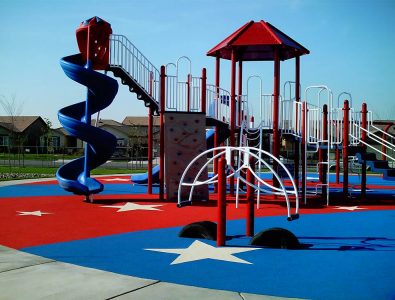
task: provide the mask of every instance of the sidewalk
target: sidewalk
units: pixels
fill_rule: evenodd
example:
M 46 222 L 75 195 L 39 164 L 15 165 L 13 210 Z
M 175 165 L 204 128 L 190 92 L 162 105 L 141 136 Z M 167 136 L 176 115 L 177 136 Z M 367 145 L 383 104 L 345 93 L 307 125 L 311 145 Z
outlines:
M 136 299 L 159 300 L 215 300 L 223 299 L 236 300 L 258 300 L 291 299 L 283 298 L 209 289 L 173 284 L 159 281 L 128 276 L 92 269 L 55 261 L 15 250 L 4 246 L 0 246 L 0 299 L 27 299 L 31 300 L 40 299 Z

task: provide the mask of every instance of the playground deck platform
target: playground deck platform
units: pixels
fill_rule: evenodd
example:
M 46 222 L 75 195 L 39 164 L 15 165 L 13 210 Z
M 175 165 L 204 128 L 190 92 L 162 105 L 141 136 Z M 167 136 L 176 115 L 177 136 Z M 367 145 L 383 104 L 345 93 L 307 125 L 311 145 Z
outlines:
M 131 185 L 128 176 L 107 176 L 98 178 L 105 186 L 103 193 L 95 196 L 94 203 L 83 202 L 83 197 L 64 192 L 53 179 L 1 183 L 0 194 L 0 299 L 249 299 L 274 299 L 287 298 L 310 299 L 394 299 L 395 293 L 395 190 L 392 182 L 384 181 L 378 176 L 369 176 L 367 197 L 365 201 L 358 200 L 358 177 L 350 177 L 351 197 L 348 201 L 339 201 L 342 193 L 340 185 L 331 185 L 330 207 L 325 200 L 309 199 L 307 205 L 301 204 L 300 219 L 290 222 L 286 220 L 285 201 L 266 195 L 259 209 L 255 209 L 255 232 L 274 227 L 282 227 L 294 233 L 305 247 L 299 250 L 258 248 L 249 245 L 250 238 L 245 237 L 245 209 L 243 200 L 237 209 L 233 199 L 229 199 L 227 207 L 227 247 L 216 248 L 215 241 L 180 238 L 178 234 L 182 227 L 195 221 L 216 220 L 216 202 L 213 194 L 208 202 L 180 208 L 173 202 L 159 202 L 156 195 L 146 195 L 146 186 Z

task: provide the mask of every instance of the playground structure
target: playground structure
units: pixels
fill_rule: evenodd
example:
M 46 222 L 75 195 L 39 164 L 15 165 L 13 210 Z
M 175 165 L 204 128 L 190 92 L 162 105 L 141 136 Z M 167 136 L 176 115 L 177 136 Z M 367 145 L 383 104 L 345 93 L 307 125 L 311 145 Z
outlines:
M 152 193 L 153 179 L 159 180 L 159 200 L 178 200 L 181 205 L 183 199 L 208 199 L 208 187 L 202 188 L 203 183 L 215 183 L 220 172 L 218 158 L 225 155 L 230 170 L 229 179 L 229 194 L 238 197 L 240 181 L 258 192 L 257 201 L 259 205 L 260 193 L 278 193 L 286 198 L 288 218 L 292 219 L 288 195 L 293 195 L 306 203 L 309 193 L 320 194 L 330 204 L 329 175 L 333 151 L 336 156 L 336 182 L 340 182 L 340 166 L 343 165 L 343 195 L 346 199 L 349 195 L 348 175 L 350 158 L 361 165 L 361 197 L 366 197 L 366 166 L 377 172 L 383 173 L 384 179 L 395 180 L 395 169 L 390 168 L 387 161 L 394 160 L 394 137 L 387 132 L 374 127 L 372 114 L 364 103 L 360 111 L 351 106 L 351 94 L 345 93 L 339 95 L 337 106 L 333 104 L 333 94 L 326 85 L 307 87 L 301 102 L 300 56 L 310 54 L 307 49 L 267 22 L 248 22 L 209 51 L 206 55 L 215 57 L 215 84 L 207 84 L 206 69 L 198 77 L 188 74 L 187 78 L 180 78 L 178 71 L 180 60 L 191 61 L 185 57 L 180 58 L 177 63 L 157 68 L 124 36 L 113 34 L 108 23 L 96 17 L 82 23 L 77 32 L 77 39 L 81 54 L 62 59 L 61 64 L 67 76 L 88 87 L 87 101 L 67 107 L 59 111 L 59 119 L 67 131 L 87 142 L 85 156 L 61 167 L 57 173 L 59 184 L 67 190 L 88 197 L 103 190 L 103 186 L 89 176 L 89 172 L 110 157 L 113 148 L 110 135 L 90 125 L 91 115 L 109 105 L 117 92 L 117 81 L 93 70 L 110 71 L 140 99 L 148 109 L 148 172 L 140 181 L 147 184 L 147 193 Z M 258 99 L 253 99 L 249 94 L 247 82 L 247 94 L 243 94 L 243 61 L 274 61 L 274 81 L 273 94 L 266 95 L 260 90 Z M 294 155 L 291 173 L 279 159 L 281 136 L 294 140 Z M 280 95 L 280 61 L 295 58 L 295 80 L 285 83 L 283 96 Z M 160 115 L 160 165 L 155 168 L 152 164 L 153 115 Z M 313 189 L 308 189 L 307 159 L 308 153 L 318 153 L 317 172 L 319 176 Z M 231 84 L 229 92 L 220 87 L 220 58 L 231 60 Z M 257 150 L 243 144 L 243 132 L 248 136 L 260 137 Z M 265 166 L 273 175 L 272 184 L 260 180 L 259 173 Z M 383 146 L 380 152 L 387 160 L 378 160 L 372 151 L 377 151 L 371 144 L 372 140 Z M 286 173 L 294 189 L 291 193 L 285 188 L 280 175 L 282 171 Z M 211 128 L 212 150 L 207 150 L 204 135 L 206 127 Z M 271 136 L 270 153 L 263 150 L 262 135 Z M 251 115 L 249 105 L 255 101 L 260 102 L 259 114 Z M 212 162 L 214 176 L 209 181 L 207 174 L 208 161 Z M 254 175 L 249 183 L 241 174 L 246 170 Z M 189 175 L 185 174 L 191 161 L 197 163 Z M 221 144 L 228 137 L 228 148 L 221 148 Z M 255 157 L 257 164 L 250 162 L 250 157 Z M 182 186 L 190 186 L 184 194 Z M 170 68 L 175 68 L 175 74 L 171 75 Z M 344 100 L 344 105 L 340 108 L 340 100 Z M 213 156 L 207 161 L 206 154 Z M 94 100 L 97 94 L 104 95 Z M 267 156 L 264 160 L 260 154 Z

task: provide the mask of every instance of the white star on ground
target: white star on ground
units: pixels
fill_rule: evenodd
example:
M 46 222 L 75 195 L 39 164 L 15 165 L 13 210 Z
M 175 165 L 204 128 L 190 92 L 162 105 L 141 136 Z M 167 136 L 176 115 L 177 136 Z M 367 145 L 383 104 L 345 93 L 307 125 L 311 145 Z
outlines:
M 344 210 L 352 211 L 357 210 L 365 209 L 367 208 L 363 208 L 356 206 L 339 206 L 335 207 L 335 209 Z
M 115 208 L 119 208 L 117 211 L 117 212 L 121 212 L 139 210 L 143 210 L 158 211 L 162 211 L 161 209 L 155 208 L 157 207 L 164 206 L 162 205 L 142 205 L 134 203 L 128 202 L 123 205 L 119 205 L 103 206 L 102 207 Z
M 230 262 L 248 264 L 252 264 L 252 263 L 234 256 L 233 254 L 262 249 L 260 248 L 234 247 L 221 247 L 217 248 L 208 244 L 202 242 L 196 239 L 188 248 L 164 249 L 144 249 L 146 250 L 167 253 L 180 254 L 170 265 L 178 264 L 200 260 L 207 259 L 226 261 Z
M 38 216 L 40 217 L 47 214 L 53 214 L 51 213 L 43 212 L 39 210 L 37 211 L 31 211 L 27 212 L 21 211 L 17 211 L 19 214 L 19 216 L 30 216 L 28 215 L 34 216 Z
M 130 181 L 130 179 L 124 178 L 109 178 L 105 179 L 101 179 L 104 181 L 109 181 L 107 182 L 116 181 L 126 182 Z

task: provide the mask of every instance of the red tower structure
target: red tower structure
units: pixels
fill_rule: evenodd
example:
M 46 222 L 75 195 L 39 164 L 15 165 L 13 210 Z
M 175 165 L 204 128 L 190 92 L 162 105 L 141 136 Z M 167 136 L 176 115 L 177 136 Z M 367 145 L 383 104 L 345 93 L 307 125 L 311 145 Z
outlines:
M 109 23 L 98 17 L 94 17 L 82 22 L 79 27 L 76 31 L 76 36 L 79 49 L 82 55 L 86 62 L 90 61 L 90 67 L 96 70 L 107 70 L 109 63 L 109 46 L 110 36 L 112 33 L 111 25 Z
M 230 125 L 230 145 L 235 147 L 235 137 L 236 127 L 241 124 L 240 116 L 236 116 L 236 62 L 238 62 L 238 95 L 241 95 L 242 83 L 242 61 L 274 61 L 273 113 L 273 144 L 272 153 L 279 158 L 280 150 L 279 109 L 280 79 L 280 61 L 295 58 L 295 93 L 296 101 L 300 101 L 300 56 L 311 53 L 306 48 L 269 23 L 262 20 L 258 22 L 249 21 L 206 53 L 208 56 L 212 56 L 216 58 L 216 84 L 218 89 L 220 82 L 220 58 L 224 59 L 231 60 L 231 101 L 230 106 L 231 110 Z M 298 182 L 298 162 L 295 166 L 295 177 Z M 295 160 L 299 162 L 299 151 L 296 151 Z M 231 194 L 233 191 L 234 184 L 231 180 Z M 277 165 L 274 161 L 274 168 L 277 169 Z M 241 106 L 241 100 L 237 103 Z M 234 160 L 229 163 L 234 164 Z

